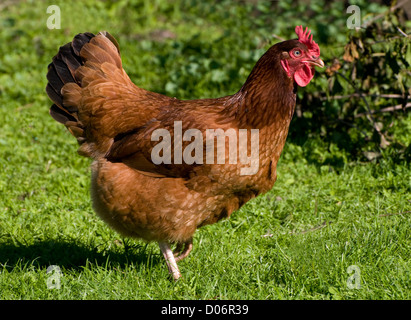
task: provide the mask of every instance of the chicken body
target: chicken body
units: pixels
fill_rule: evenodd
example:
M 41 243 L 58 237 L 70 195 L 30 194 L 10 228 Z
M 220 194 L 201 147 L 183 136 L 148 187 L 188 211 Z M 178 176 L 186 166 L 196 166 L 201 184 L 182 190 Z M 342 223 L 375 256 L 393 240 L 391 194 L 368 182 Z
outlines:
M 186 256 L 192 248 L 192 239 L 196 229 L 228 217 L 250 199 L 271 189 L 276 179 L 276 167 L 286 139 L 295 104 L 296 83 L 290 74 L 284 71 L 280 61 L 284 53 L 296 47 L 307 50 L 306 46 L 297 40 L 286 41 L 271 47 L 263 57 L 259 60 L 242 88 L 234 95 L 215 99 L 181 100 L 144 90 L 133 84 L 122 67 L 118 44 L 109 33 L 100 33 L 95 36 L 89 33 L 77 35 L 72 42 L 62 47 L 49 66 L 47 93 L 54 103 L 49 112 L 53 118 L 64 124 L 80 143 L 79 154 L 93 158 L 91 192 L 93 207 L 99 216 L 113 228 L 124 236 L 159 242 L 170 271 L 175 279 L 181 277 L 169 247 L 169 243 L 177 243 L 180 249 L 186 244 L 177 260 Z M 207 144 L 216 137 L 206 135 L 209 129 L 232 130 L 238 139 L 241 130 L 247 131 L 246 155 L 251 153 L 252 143 L 251 130 L 258 132 L 258 165 L 253 174 L 244 175 L 242 169 L 249 167 L 250 163 L 230 161 L 230 143 L 224 143 L 224 161 L 207 161 L 207 156 L 212 150 L 217 159 L 218 143 Z M 153 133 L 157 130 L 166 130 L 170 135 L 170 146 L 171 162 L 155 164 L 153 160 L 153 151 L 159 139 L 153 141 Z M 191 164 L 184 162 L 176 151 L 181 140 L 180 151 L 184 151 L 195 138 L 201 143 L 202 160 Z M 187 139 L 180 139 L 190 129 L 196 129 L 200 135 Z M 241 153 L 240 140 L 236 139 L 235 145 Z M 168 151 L 163 148 L 163 156 Z

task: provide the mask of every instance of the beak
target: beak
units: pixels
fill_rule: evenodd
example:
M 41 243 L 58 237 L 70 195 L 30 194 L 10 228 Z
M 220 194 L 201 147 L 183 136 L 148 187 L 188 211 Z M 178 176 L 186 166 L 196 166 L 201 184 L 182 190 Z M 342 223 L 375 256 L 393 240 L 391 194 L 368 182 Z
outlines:
M 324 67 L 324 63 L 322 59 L 318 58 L 314 60 L 303 61 L 312 65 L 318 66 L 318 67 L 322 68 Z

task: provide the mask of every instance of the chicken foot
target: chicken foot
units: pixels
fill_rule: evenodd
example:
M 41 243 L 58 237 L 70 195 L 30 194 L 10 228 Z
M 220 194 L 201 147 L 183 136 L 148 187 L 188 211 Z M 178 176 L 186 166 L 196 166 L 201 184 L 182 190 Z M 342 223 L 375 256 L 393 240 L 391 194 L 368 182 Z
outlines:
M 191 239 L 185 242 L 178 242 L 176 248 L 173 252 L 176 262 L 183 260 L 184 258 L 188 256 L 191 251 L 193 247 L 193 240 Z M 183 248 L 184 245 L 184 250 Z
M 158 242 L 161 251 L 166 261 L 166 262 L 169 272 L 172 276 L 174 280 L 178 280 L 181 276 L 181 274 L 179 270 L 173 253 L 168 243 L 164 242 Z

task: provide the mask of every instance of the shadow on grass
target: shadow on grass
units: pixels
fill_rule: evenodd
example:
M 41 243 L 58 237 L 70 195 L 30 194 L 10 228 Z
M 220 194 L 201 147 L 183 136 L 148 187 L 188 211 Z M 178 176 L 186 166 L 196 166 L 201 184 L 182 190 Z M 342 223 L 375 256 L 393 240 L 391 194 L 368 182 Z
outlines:
M 129 246 L 128 248 L 127 244 L 121 248 L 100 250 L 96 247 L 89 246 L 72 241 L 52 240 L 44 240 L 29 245 L 9 243 L 0 243 L 0 264 L 11 270 L 16 267 L 21 268 L 26 265 L 31 265 L 41 268 L 46 268 L 51 265 L 56 265 L 67 270 L 81 270 L 90 264 L 102 266 L 109 268 L 122 268 L 128 265 L 138 265 L 142 264 L 152 266 L 160 263 L 160 256 L 157 252 L 153 253 L 151 249 L 147 249 L 147 244 Z

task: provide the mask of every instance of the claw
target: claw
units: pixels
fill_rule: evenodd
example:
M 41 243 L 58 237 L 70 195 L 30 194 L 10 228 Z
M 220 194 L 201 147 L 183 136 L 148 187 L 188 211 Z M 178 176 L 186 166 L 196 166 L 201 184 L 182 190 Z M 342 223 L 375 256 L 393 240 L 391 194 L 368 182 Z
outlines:
M 186 242 L 181 242 L 177 243 L 177 246 L 173 253 L 175 258 L 176 262 L 180 261 L 187 257 L 191 251 L 193 247 L 192 239 L 191 239 Z M 183 248 L 184 245 L 184 250 Z

